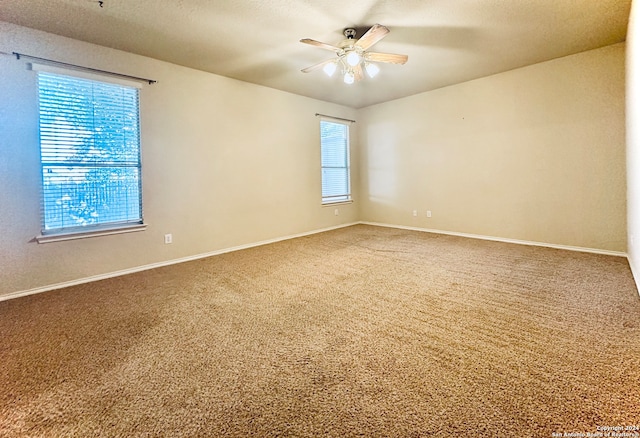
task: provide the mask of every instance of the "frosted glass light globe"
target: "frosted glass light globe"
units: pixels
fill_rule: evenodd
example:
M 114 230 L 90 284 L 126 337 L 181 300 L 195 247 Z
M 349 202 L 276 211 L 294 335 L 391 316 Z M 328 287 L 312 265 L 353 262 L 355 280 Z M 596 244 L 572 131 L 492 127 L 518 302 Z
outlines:
M 323 71 L 330 77 L 334 74 L 337 68 L 337 66 L 335 62 L 330 62 L 323 67 Z
M 351 72 L 347 72 L 344 76 L 344 82 L 349 85 L 354 83 L 355 79 L 355 77 L 353 73 Z
M 346 57 L 346 61 L 350 66 L 354 67 L 360 63 L 361 59 L 360 55 L 356 52 L 352 51 L 353 52 L 348 53 Z

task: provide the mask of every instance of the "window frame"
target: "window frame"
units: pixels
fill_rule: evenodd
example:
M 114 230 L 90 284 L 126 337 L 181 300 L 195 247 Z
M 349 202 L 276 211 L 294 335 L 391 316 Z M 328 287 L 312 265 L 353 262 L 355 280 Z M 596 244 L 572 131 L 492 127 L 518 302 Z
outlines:
M 32 63 L 30 69 L 36 71 L 38 114 L 38 128 L 39 138 L 38 142 L 40 174 L 40 221 L 41 227 L 40 234 L 34 239 L 39 243 L 45 243 L 86 238 L 91 237 L 133 232 L 145 230 L 143 203 L 142 158 L 142 144 L 140 122 L 141 118 L 140 101 L 140 94 L 141 84 L 134 81 L 98 74 L 43 64 Z M 76 79 L 87 80 L 105 84 L 131 88 L 135 88 L 137 95 L 137 164 L 122 167 L 137 168 L 138 190 L 137 202 L 139 206 L 139 218 L 82 225 L 77 225 L 51 229 L 46 229 L 45 218 L 45 183 L 44 179 L 46 163 L 42 161 L 42 145 L 40 109 L 42 103 L 40 88 L 40 73 L 48 73 Z M 100 162 L 104 166 L 108 161 Z
M 353 201 L 351 178 L 350 123 L 351 122 L 322 117 L 319 125 L 320 133 L 320 144 L 321 176 L 321 205 L 328 206 L 339 204 L 352 203 Z M 344 138 L 345 166 L 325 166 L 323 162 L 324 150 L 325 146 L 322 127 L 323 123 L 329 123 L 344 126 L 346 133 Z M 346 193 L 335 195 L 329 195 L 325 196 L 324 192 L 325 180 L 325 169 L 345 169 L 346 181 L 343 181 L 347 188 Z

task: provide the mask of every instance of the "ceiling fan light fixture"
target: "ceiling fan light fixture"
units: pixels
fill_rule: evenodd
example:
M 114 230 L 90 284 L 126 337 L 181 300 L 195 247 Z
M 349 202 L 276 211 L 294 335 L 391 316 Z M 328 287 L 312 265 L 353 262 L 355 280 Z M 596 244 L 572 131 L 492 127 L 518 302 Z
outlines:
M 351 85 L 352 84 L 355 82 L 355 76 L 353 72 L 352 71 L 348 71 L 344 74 L 344 78 L 343 79 L 345 84 Z
M 377 65 L 370 63 L 366 62 L 368 63 L 365 63 L 365 69 L 367 73 L 370 78 L 374 78 L 380 71 L 380 69 Z
M 365 70 L 368 77 L 373 78 L 379 74 L 380 69 L 376 63 L 405 64 L 408 59 L 407 55 L 388 53 L 372 52 L 368 50 L 389 33 L 389 29 L 379 24 L 373 24 L 360 38 L 356 40 L 356 28 L 344 28 L 345 39 L 337 45 L 329 44 L 307 38 L 301 39 L 300 42 L 334 52 L 336 58 L 326 60 L 301 70 L 304 74 L 321 68 L 329 76 L 333 76 L 337 70 L 341 69 L 341 77 L 345 84 L 352 84 L 363 79 Z
M 335 73 L 337 69 L 337 65 L 336 62 L 329 62 L 323 67 L 323 71 L 330 77 L 332 77 L 334 73 Z

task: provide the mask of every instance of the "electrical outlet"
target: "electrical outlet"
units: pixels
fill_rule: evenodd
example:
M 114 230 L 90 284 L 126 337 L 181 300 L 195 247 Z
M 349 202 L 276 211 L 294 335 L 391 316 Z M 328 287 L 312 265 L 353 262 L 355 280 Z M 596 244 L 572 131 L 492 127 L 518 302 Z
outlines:
M 337 216 L 339 215 L 339 209 L 336 208 L 334 211 L 334 215 Z
M 426 214 L 428 218 L 431 218 L 432 217 L 432 213 L 429 209 Z
M 164 237 L 164 243 L 167 244 L 171 244 L 172 242 L 172 234 L 165 234 Z
M 412 215 L 415 217 L 417 217 L 418 213 L 417 210 L 413 210 Z

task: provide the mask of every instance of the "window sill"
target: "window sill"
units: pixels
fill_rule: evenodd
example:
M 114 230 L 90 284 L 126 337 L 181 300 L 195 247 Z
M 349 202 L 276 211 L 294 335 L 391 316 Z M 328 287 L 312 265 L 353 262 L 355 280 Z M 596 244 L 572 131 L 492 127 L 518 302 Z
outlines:
M 350 200 L 329 201 L 323 202 L 322 204 L 323 208 L 325 205 L 326 207 L 339 205 L 344 204 L 351 204 L 354 202 L 353 199 L 348 199 Z
M 34 237 L 38 244 L 80 239 L 102 236 L 126 233 L 142 231 L 146 230 L 147 224 L 135 224 L 131 225 L 117 227 L 103 228 L 88 231 L 78 231 L 63 233 L 41 235 Z

